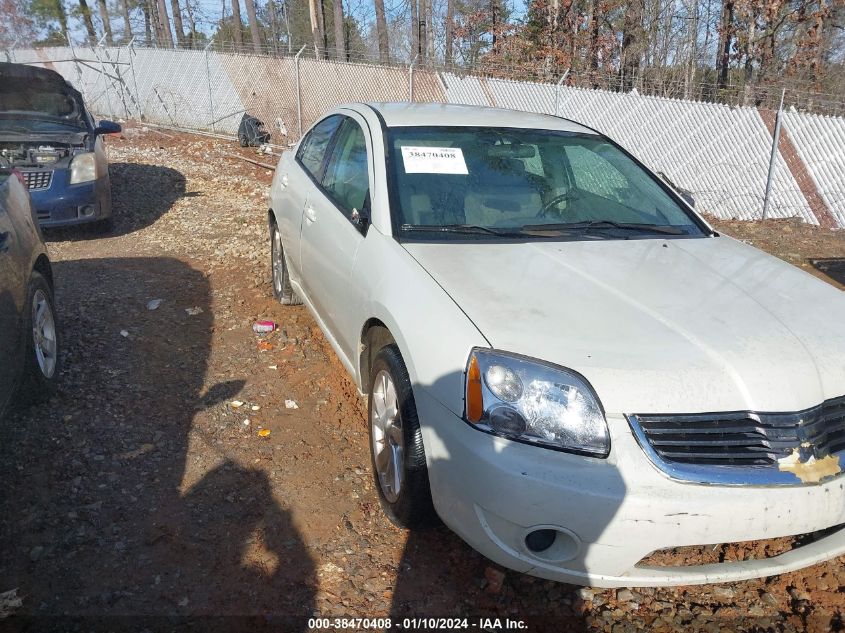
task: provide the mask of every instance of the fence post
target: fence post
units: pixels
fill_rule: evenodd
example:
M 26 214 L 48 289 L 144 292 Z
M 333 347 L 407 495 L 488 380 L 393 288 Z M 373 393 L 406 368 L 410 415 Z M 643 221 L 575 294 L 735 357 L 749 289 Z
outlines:
M 570 70 L 571 69 L 567 69 L 556 84 L 555 89 L 555 100 L 554 115 L 559 117 L 559 96 L 560 88 L 561 84 L 565 81 L 569 74 Z
M 294 58 L 295 64 L 295 75 L 296 97 L 297 111 L 298 133 L 298 138 L 301 139 L 303 132 L 302 119 L 301 96 L 300 71 L 300 57 L 307 45 L 303 45 L 295 56 Z
M 94 52 L 99 62 L 101 75 L 102 78 L 108 112 L 108 116 L 115 116 L 112 108 L 110 83 L 105 69 L 105 65 L 102 58 L 102 54 L 103 42 L 106 38 L 106 34 L 104 34 L 97 43 L 95 48 L 92 47 L 92 52 Z
M 209 104 L 209 108 L 212 132 L 216 132 L 215 125 L 215 119 L 210 72 L 209 55 L 209 48 L 214 44 L 214 37 L 210 40 L 204 49 L 204 55 L 206 68 L 207 84 Z
M 143 121 L 143 112 L 141 104 L 140 95 L 138 89 L 136 74 L 134 64 L 134 44 L 135 36 L 133 36 L 127 46 L 130 66 L 133 80 L 133 85 L 135 93 L 135 102 L 139 121 Z
M 418 55 L 415 55 L 411 62 L 409 66 L 409 102 L 414 102 L 414 82 L 413 78 L 414 72 L 414 67 L 418 58 Z
M 779 107 L 777 113 L 771 153 L 764 199 L 762 215 L 762 219 L 767 219 L 771 196 L 771 191 L 778 153 L 778 146 L 780 133 L 781 129 L 783 104 L 785 95 L 785 87 L 782 91 Z

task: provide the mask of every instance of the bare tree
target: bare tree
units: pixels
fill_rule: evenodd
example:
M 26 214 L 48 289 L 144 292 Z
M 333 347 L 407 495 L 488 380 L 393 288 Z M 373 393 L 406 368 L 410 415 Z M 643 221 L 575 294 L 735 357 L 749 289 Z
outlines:
M 378 44 L 379 54 L 379 61 L 385 63 L 389 63 L 389 48 L 388 31 L 385 12 L 384 0 L 374 0 L 376 17 L 376 24 Z M 449 0 L 450 4 L 454 0 Z
M 411 18 L 410 26 L 411 30 L 411 58 L 413 59 L 420 55 L 420 27 L 418 15 L 418 0 L 410 0 Z
M 622 58 L 621 62 L 623 75 L 622 84 L 623 90 L 630 90 L 636 77 L 639 73 L 642 54 L 642 47 L 644 35 L 643 20 L 645 7 L 643 0 L 631 0 L 628 5 L 624 17 L 621 53 Z
M 240 9 L 240 0 L 232 0 L 233 31 L 237 51 L 241 49 L 243 44 L 242 23 Z
M 717 53 L 717 73 L 718 89 L 724 89 L 727 87 L 730 59 L 730 52 L 732 44 L 734 29 L 733 23 L 734 19 L 734 0 L 723 0 L 719 31 L 719 45 Z
M 186 12 L 188 19 L 190 31 L 189 40 L 189 47 L 193 47 L 194 44 L 197 38 L 197 29 L 193 11 L 191 4 L 191 0 L 185 0 L 185 4 Z
M 315 57 L 320 58 L 324 57 L 324 41 L 321 29 L 319 15 L 319 10 L 317 4 L 321 0 L 309 0 L 309 13 L 314 49 L 315 53 Z
M 94 28 L 91 12 L 86 0 L 78 0 L 80 14 L 82 18 L 88 37 L 90 43 L 95 43 L 97 39 L 96 32 Z
M 185 36 L 179 0 L 171 0 L 171 6 L 173 17 L 173 23 L 177 44 L 181 47 L 185 47 Z
M 342 0 L 332 0 L 333 4 L 334 29 L 335 51 L 335 59 L 342 60 L 346 59 L 346 52 L 344 28 L 344 14 Z
M 245 0 L 250 31 L 253 46 L 253 50 L 257 53 L 261 53 L 261 37 L 256 15 L 256 10 L 254 0 Z
M 103 26 L 104 33 L 106 38 L 106 42 L 110 45 L 113 44 L 113 39 L 108 10 L 106 4 L 106 0 L 98 0 L 98 10 Z
M 171 30 L 170 23 L 165 0 L 157 0 L 158 21 L 160 26 L 161 39 L 160 43 L 164 46 L 169 47 L 173 47 L 174 45 L 173 35 Z
M 129 0 L 120 0 L 120 6 L 123 20 L 124 24 L 124 40 L 129 41 L 133 36 L 132 28 L 130 19 L 130 15 L 128 3 Z
M 447 0 L 446 16 L 445 21 L 445 40 L 444 61 L 447 68 L 451 67 L 453 59 L 454 27 L 454 22 L 455 0 Z

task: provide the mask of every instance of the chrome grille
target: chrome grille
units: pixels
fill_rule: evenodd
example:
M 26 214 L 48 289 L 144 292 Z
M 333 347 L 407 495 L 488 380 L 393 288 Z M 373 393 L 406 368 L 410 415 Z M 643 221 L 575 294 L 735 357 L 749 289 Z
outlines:
M 41 171 L 28 171 L 22 172 L 23 174 L 26 185 L 29 190 L 35 190 L 46 189 L 50 187 L 53 175 L 53 171 L 49 170 L 45 170 Z
M 711 414 L 673 415 L 633 415 L 628 418 L 637 439 L 652 459 L 664 470 L 685 479 L 705 480 L 706 471 L 718 467 L 723 475 L 733 469 L 776 467 L 778 460 L 789 455 L 797 448 L 804 459 L 814 454 L 817 458 L 845 451 L 845 396 L 826 401 L 822 405 L 797 413 L 772 413 L 738 412 Z

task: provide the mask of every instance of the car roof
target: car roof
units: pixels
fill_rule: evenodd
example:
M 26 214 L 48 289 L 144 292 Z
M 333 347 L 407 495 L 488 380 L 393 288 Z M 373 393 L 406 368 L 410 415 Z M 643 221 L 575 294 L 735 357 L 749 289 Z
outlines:
M 499 108 L 479 106 L 435 103 L 383 102 L 365 104 L 378 112 L 388 127 L 428 126 L 464 126 L 545 129 L 593 134 L 598 134 L 594 130 L 570 120 L 550 115 Z

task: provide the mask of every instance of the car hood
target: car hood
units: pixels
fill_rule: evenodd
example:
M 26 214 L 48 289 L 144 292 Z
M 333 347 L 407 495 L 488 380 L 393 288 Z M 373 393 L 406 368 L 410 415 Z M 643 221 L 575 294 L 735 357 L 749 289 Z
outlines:
M 406 243 L 405 247 L 471 319 L 494 348 L 534 357 L 576 370 L 591 382 L 608 413 L 694 413 L 743 410 L 768 411 L 797 411 L 845 393 L 845 294 L 799 269 L 733 239 L 722 236 L 702 239 L 660 239 L 509 243 Z

